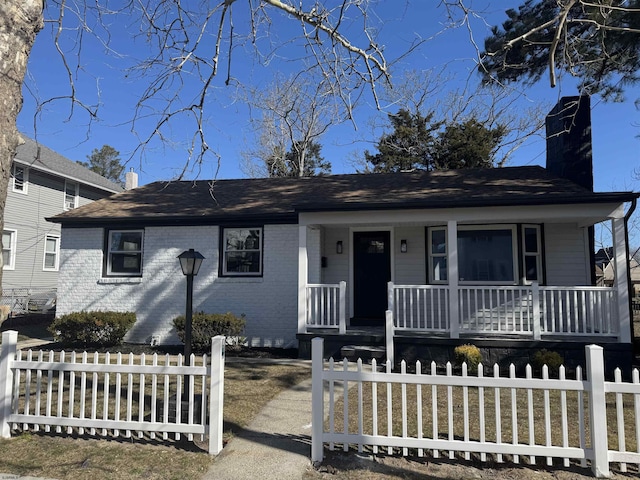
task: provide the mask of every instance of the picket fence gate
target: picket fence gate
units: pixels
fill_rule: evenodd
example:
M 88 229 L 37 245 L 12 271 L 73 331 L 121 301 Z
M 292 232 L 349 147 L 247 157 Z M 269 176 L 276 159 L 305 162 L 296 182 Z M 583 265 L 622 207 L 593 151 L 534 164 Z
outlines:
M 501 376 L 497 365 L 485 377 L 483 366 L 479 364 L 477 376 L 469 376 L 465 364 L 460 375 L 453 375 L 451 364 L 447 364 L 445 374 L 438 373 L 434 362 L 428 374 L 417 361 L 414 373 L 407 373 L 407 364 L 401 361 L 399 373 L 392 373 L 391 361 L 384 363 L 385 371 L 379 371 L 375 359 L 365 372 L 361 359 L 355 364 L 346 360 L 338 362 L 323 360 L 323 339 L 315 337 L 312 341 L 312 461 L 322 462 L 325 443 L 332 450 L 339 444 L 347 452 L 352 444 L 361 452 L 367 447 L 375 454 L 382 447 L 390 454 L 425 456 L 429 451 L 434 458 L 446 453 L 451 460 L 461 454 L 468 461 L 473 453 L 483 462 L 492 454 L 497 462 L 503 462 L 507 454 L 515 464 L 525 460 L 534 465 L 537 457 L 545 458 L 548 466 L 558 457 L 567 468 L 572 460 L 578 460 L 584 468 L 589 461 L 595 477 L 610 476 L 610 463 L 617 462 L 622 472 L 627 472 L 627 463 L 640 469 L 640 376 L 637 368 L 632 373 L 632 383 L 623 383 L 620 369 L 616 370 L 614 382 L 605 381 L 603 348 L 595 345 L 586 346 L 586 379 L 578 366 L 575 379 L 567 379 L 564 367 L 560 367 L 558 379 L 550 378 L 548 367 L 542 367 L 542 378 L 533 378 L 531 366 L 527 366 L 525 378 L 517 377 L 515 367 L 511 365 L 508 377 Z M 357 418 L 353 418 L 349 404 L 356 404 Z M 613 433 L 615 447 L 611 445 L 607 433 Z
M 177 441 L 183 434 L 191 441 L 198 434 L 203 441 L 208 434 L 208 452 L 217 455 L 222 449 L 225 336 L 212 337 L 211 357 L 191 355 L 189 365 L 183 365 L 183 356 L 179 354 L 173 363 L 170 356 L 141 355 L 137 358 L 133 355 L 93 354 L 70 352 L 17 351 L 17 331 L 5 331 L 2 336 L 0 355 L 0 437 L 9 439 L 12 428 L 73 433 L 74 429 L 81 434 L 143 437 L 146 431 L 152 439 L 159 435 L 166 441 L 172 433 Z

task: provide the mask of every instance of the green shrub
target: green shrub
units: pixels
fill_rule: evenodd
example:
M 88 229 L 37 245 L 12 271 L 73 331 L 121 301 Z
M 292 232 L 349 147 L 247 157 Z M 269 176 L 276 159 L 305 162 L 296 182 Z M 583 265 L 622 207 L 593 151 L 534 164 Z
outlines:
M 543 348 L 542 350 L 536 351 L 532 357 L 532 366 L 539 372 L 541 372 L 544 365 L 547 365 L 550 375 L 557 376 L 559 371 L 559 367 L 565 362 L 563 358 L 557 351 L 549 351 Z
M 124 336 L 136 321 L 136 315 L 132 312 L 94 311 L 89 312 L 83 311 L 64 315 L 55 319 L 48 329 L 54 336 L 55 340 L 67 344 L 81 346 L 112 346 L 120 344 Z
M 461 364 L 466 362 L 469 373 L 476 373 L 478 365 L 482 362 L 482 355 L 478 347 L 474 345 L 468 344 L 458 346 L 454 349 L 455 359 L 457 364 L 461 366 Z
M 193 313 L 192 320 L 192 352 L 205 352 L 209 350 L 211 346 L 211 337 L 219 335 L 223 335 L 227 337 L 237 337 L 243 334 L 245 326 L 245 318 L 244 314 L 239 317 L 229 312 L 223 314 L 217 313 L 214 314 L 201 311 Z M 180 339 L 184 344 L 185 338 L 185 315 L 174 318 L 173 323 Z

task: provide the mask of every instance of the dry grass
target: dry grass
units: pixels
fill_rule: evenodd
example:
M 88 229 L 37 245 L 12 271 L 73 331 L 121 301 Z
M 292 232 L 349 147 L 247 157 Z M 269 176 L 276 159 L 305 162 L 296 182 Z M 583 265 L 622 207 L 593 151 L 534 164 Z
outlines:
M 198 478 L 208 469 L 212 458 L 194 443 L 183 440 L 153 440 L 146 435 L 142 438 L 134 437 L 129 438 L 112 436 L 92 438 L 85 436 L 63 434 L 55 435 L 38 432 L 20 434 L 9 440 L 0 440 L 0 471 L 21 475 L 44 476 L 60 479 L 89 479 L 93 480 L 112 479 L 175 479 Z M 225 406 L 224 415 L 226 438 L 250 422 L 255 415 L 274 397 L 281 391 L 309 377 L 310 369 L 304 365 L 288 364 L 267 364 L 244 361 L 235 363 L 227 362 L 225 370 Z M 158 388 L 163 388 L 163 381 L 158 381 Z M 114 408 L 113 402 L 110 402 L 110 409 Z M 110 384 L 116 379 L 110 377 Z M 175 388 L 172 382 L 168 388 Z

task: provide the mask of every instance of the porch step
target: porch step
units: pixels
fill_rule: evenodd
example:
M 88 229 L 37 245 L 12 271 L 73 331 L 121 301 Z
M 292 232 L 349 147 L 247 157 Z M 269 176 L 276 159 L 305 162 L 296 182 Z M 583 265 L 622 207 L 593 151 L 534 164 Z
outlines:
M 374 358 L 375 358 L 377 362 L 382 362 L 386 361 L 386 348 L 384 347 L 369 345 L 345 345 L 340 349 L 341 358 L 346 358 L 351 361 L 355 361 L 360 358 L 364 361 L 369 361 Z

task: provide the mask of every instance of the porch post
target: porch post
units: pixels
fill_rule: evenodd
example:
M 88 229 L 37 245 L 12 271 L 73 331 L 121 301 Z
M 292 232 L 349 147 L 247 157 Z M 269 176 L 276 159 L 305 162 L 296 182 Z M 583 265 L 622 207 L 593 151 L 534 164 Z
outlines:
M 306 308 L 308 273 L 307 239 L 307 225 L 300 225 L 299 230 L 298 268 L 298 333 L 306 333 Z
M 447 231 L 447 259 L 449 290 L 449 326 L 451 338 L 459 338 L 460 325 L 459 304 L 459 277 L 458 262 L 457 239 L 457 221 L 449 219 Z
M 346 282 L 342 280 L 339 284 L 339 334 L 346 334 Z
M 615 284 L 617 292 L 617 305 L 619 336 L 619 343 L 630 343 L 631 339 L 629 305 L 629 289 L 627 271 L 628 264 L 627 251 L 625 240 L 625 226 L 624 217 L 612 219 L 612 226 L 613 238 L 615 269 L 614 273 L 615 277 Z
M 541 321 L 540 298 L 540 290 L 538 281 L 533 281 L 531 289 L 532 313 L 533 318 L 532 321 L 532 331 L 534 340 L 540 340 L 541 336 Z

